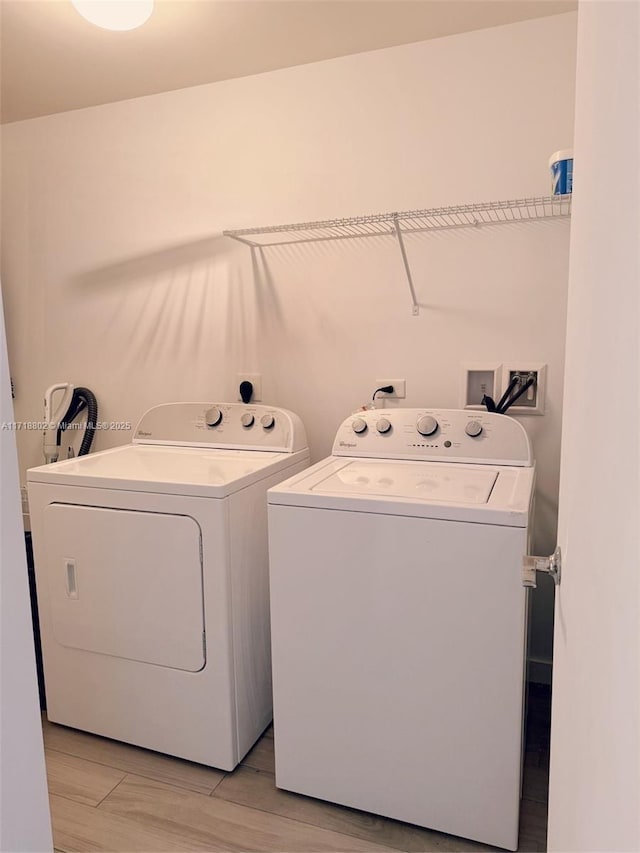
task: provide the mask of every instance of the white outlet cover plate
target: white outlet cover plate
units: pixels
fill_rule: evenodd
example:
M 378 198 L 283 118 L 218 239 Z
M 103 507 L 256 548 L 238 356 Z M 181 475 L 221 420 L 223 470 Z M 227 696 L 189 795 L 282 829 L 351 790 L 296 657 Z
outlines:
M 236 400 L 241 401 L 239 389 L 240 384 L 244 381 L 248 381 L 252 383 L 253 387 L 253 394 L 250 402 L 262 402 L 262 374 L 242 373 L 238 373 L 236 379 Z
M 375 389 L 389 385 L 393 385 L 394 389 L 393 393 L 385 393 L 381 392 L 376 395 L 376 399 L 404 399 L 406 396 L 406 379 L 384 379 L 384 380 L 375 380 Z

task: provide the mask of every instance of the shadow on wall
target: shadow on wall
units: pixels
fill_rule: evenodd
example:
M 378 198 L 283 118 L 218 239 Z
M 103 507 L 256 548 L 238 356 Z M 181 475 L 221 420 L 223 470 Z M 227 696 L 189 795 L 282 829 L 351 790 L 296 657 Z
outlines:
M 120 388 L 126 384 L 136 396 L 136 405 L 144 405 L 151 400 L 203 394 L 222 393 L 222 385 L 231 369 L 253 345 L 254 336 L 250 271 L 244 252 L 221 234 L 177 245 L 170 245 L 148 254 L 131 257 L 75 274 L 59 284 L 59 293 L 51 300 L 50 323 L 56 332 L 51 349 L 58 361 L 62 362 L 64 341 L 73 339 L 75 349 L 86 353 L 85 368 L 95 386 L 101 388 L 103 396 L 116 395 L 122 404 Z
M 281 303 L 279 299 L 272 272 L 268 263 L 264 248 L 260 247 L 250 247 L 251 259 L 254 281 L 256 300 L 257 316 L 260 317 L 261 323 L 267 323 L 273 328 L 278 329 L 284 327 L 285 321 Z
M 330 335 L 335 335 L 335 323 L 346 314 L 347 303 L 358 313 L 358 303 L 369 298 L 371 291 L 358 283 L 353 287 L 354 280 L 362 270 L 379 270 L 377 262 L 388 258 L 391 251 L 393 273 L 390 287 L 393 296 L 397 296 L 395 266 L 397 247 L 396 239 L 388 235 L 365 236 L 369 239 L 324 238 L 320 240 L 295 240 L 285 243 L 251 247 L 251 253 L 257 312 L 261 327 L 279 336 L 299 336 L 307 342 L 310 330 L 327 319 Z M 406 286 L 399 253 L 397 259 L 397 274 L 402 299 Z M 365 279 L 370 282 L 372 275 L 363 272 Z M 294 329 L 291 325 L 291 317 L 297 318 Z M 386 290 L 386 280 L 383 275 L 382 289 Z M 304 323 L 309 323 L 310 327 L 301 332 Z
M 191 266 L 205 261 L 209 262 L 215 258 L 228 255 L 230 250 L 230 241 L 222 235 L 168 247 L 156 252 L 130 258 L 79 274 L 72 279 L 72 285 L 85 287 L 120 284 L 130 284 L 151 277 L 157 277 L 180 267 Z
M 466 322 L 511 323 L 520 303 L 531 296 L 526 276 L 514 273 L 514 259 L 502 253 L 505 238 L 517 253 L 519 262 L 527 257 L 526 265 L 534 269 L 540 244 L 548 234 L 557 233 L 560 220 L 568 229 L 569 220 L 527 219 L 483 224 L 466 227 L 442 227 L 424 231 L 408 231 L 404 238 L 409 268 L 415 289 L 418 308 L 441 320 L 455 319 Z M 250 247 L 258 315 L 262 324 L 274 333 L 279 327 L 286 332 L 286 316 L 294 306 L 304 314 L 312 303 L 320 311 L 324 310 L 323 301 L 328 302 L 331 312 L 351 307 L 359 315 L 358 302 L 388 299 L 403 312 L 411 306 L 410 286 L 396 238 L 392 234 L 379 233 L 335 237 L 301 238 Z M 490 291 L 481 301 L 469 299 L 469 280 L 474 276 L 486 278 Z M 464 259 L 470 256 L 475 259 L 471 273 Z M 355 302 L 346 290 L 338 285 L 341 281 L 356 295 Z

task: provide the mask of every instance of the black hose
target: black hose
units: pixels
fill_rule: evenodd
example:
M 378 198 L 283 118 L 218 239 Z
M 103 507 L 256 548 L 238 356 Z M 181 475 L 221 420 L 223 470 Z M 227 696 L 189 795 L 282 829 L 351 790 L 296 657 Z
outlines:
M 504 407 L 509 398 L 511 394 L 520 382 L 520 377 L 517 373 L 511 380 L 507 388 L 497 404 L 496 405 L 496 412 L 503 414 L 506 410 Z
M 82 387 L 77 387 L 74 391 L 70 405 L 62 421 L 58 430 L 57 442 L 60 446 L 62 433 L 78 416 L 86 407 L 87 411 L 87 421 L 82 442 L 78 454 L 79 456 L 88 454 L 92 445 L 95 433 L 98 416 L 98 410 L 97 399 L 90 389 Z
M 93 392 L 86 388 L 82 387 L 75 389 L 74 396 L 77 394 L 80 398 L 85 400 L 87 408 L 87 423 L 85 432 L 81 446 L 79 451 L 79 455 L 84 455 L 89 453 L 94 438 L 98 416 L 98 409 L 97 400 Z
M 488 396 L 489 395 L 484 395 L 481 402 L 486 408 L 488 412 L 496 412 L 496 406 L 495 402 L 492 397 Z
M 508 409 L 536 382 L 535 377 L 531 377 L 524 383 L 517 393 L 507 400 L 500 410 L 501 414 L 505 414 Z

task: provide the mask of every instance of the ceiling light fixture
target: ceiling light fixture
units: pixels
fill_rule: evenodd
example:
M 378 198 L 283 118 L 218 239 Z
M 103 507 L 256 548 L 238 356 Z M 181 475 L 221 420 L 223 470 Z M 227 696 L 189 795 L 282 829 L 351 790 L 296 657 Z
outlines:
M 154 0 L 71 0 L 72 4 L 81 16 L 93 24 L 106 29 L 123 31 L 137 28 L 146 22 L 153 12 Z

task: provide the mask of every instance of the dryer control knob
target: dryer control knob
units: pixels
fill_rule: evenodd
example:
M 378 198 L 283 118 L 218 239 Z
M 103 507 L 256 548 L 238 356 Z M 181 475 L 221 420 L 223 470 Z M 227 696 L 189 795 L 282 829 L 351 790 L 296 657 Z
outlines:
M 483 430 L 482 424 L 479 422 L 474 420 L 467 423 L 465 429 L 465 433 L 469 436 L 474 438 L 479 436 Z
M 217 407 L 213 405 L 205 414 L 205 421 L 208 427 L 214 427 L 218 425 L 222 422 L 223 416 L 222 411 Z
M 438 428 L 438 422 L 433 416 L 423 416 L 418 419 L 416 426 L 418 432 L 424 436 L 430 436 L 434 434 Z
M 272 429 L 275 425 L 275 417 L 271 414 L 266 414 L 261 417 L 261 423 L 264 429 L 267 430 Z
M 254 415 L 246 411 L 241 417 L 241 423 L 243 427 L 248 428 L 252 427 L 254 425 L 255 419 Z
M 376 428 L 379 433 L 383 434 L 388 433 L 391 429 L 391 422 L 386 418 L 380 418 L 376 423 Z
M 367 429 L 367 425 L 366 421 L 362 418 L 358 417 L 352 423 L 352 427 L 353 431 L 357 434 L 363 434 Z

